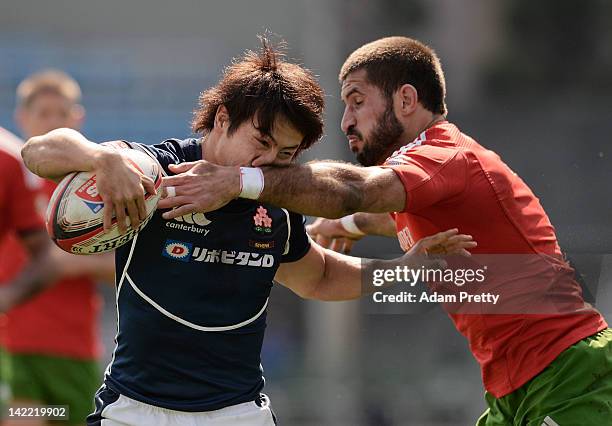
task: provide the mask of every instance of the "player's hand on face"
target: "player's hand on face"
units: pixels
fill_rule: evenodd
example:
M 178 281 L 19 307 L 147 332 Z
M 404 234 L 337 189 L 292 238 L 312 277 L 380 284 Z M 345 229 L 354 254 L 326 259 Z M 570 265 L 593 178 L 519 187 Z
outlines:
M 414 262 L 430 267 L 445 267 L 446 265 L 443 259 L 438 258 L 442 255 L 459 255 L 468 257 L 472 254 L 467 250 L 477 246 L 471 235 L 459 234 L 458 229 L 452 229 L 423 238 L 415 243 L 411 248 L 404 256 L 408 263 Z
M 311 225 L 307 225 L 306 229 L 308 233 L 315 242 L 323 247 L 339 252 L 347 254 L 350 253 L 355 242 L 362 238 L 362 235 L 353 234 L 345 230 L 338 219 L 330 219 L 318 218 Z
M 146 219 L 145 192 L 156 194 L 155 186 L 153 180 L 139 172 L 132 164 L 128 158 L 121 154 L 121 150 L 109 150 L 99 157 L 95 169 L 97 190 L 104 203 L 104 228 L 107 232 L 111 228 L 113 212 L 115 214 L 120 232 L 124 234 L 127 230 L 126 219 L 129 216 L 131 227 L 136 230 L 142 221 Z
M 158 208 L 167 209 L 174 209 L 162 214 L 165 219 L 170 219 L 194 212 L 205 212 L 217 210 L 239 196 L 240 192 L 240 170 L 236 167 L 229 167 L 217 165 L 203 160 L 193 162 L 188 162 L 169 166 L 170 170 L 177 175 L 163 178 L 162 183 L 164 190 L 164 196 L 158 204 Z

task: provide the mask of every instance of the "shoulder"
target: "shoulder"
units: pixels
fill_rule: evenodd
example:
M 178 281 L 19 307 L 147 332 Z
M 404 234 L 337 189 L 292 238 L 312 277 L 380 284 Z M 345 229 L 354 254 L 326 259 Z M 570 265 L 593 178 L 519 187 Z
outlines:
M 183 161 L 196 161 L 201 159 L 201 146 L 200 139 L 194 138 L 182 139 L 172 138 L 164 141 L 159 144 L 154 145 L 154 147 L 174 153 Z
M 156 150 L 162 151 L 177 157 L 175 158 L 181 162 L 186 161 L 196 161 L 201 159 L 201 148 L 200 139 L 192 138 L 185 139 L 171 138 L 151 146 Z
M 172 138 L 167 139 L 160 143 L 152 145 L 148 145 L 139 143 L 129 142 L 131 148 L 140 150 L 153 157 L 159 162 L 167 173 L 169 172 L 167 169 L 168 165 L 201 160 L 202 156 L 200 139 L 193 138 L 183 139 Z
M 21 158 L 20 152 L 22 144 L 20 139 L 6 131 L 3 132 L 12 135 L 13 139 L 4 137 L 4 134 L 0 134 L 0 180 L 7 184 L 22 181 L 28 189 L 38 190 L 42 184 L 42 180 L 27 169 Z M 0 131 L 5 130 L 0 127 Z
M 4 151 L 11 152 L 19 156 L 19 153 L 24 142 L 18 137 L 9 131 L 1 127 L 0 128 L 0 151 Z
M 12 133 L 1 127 L 0 128 L 0 159 L 5 163 L 11 163 L 15 162 L 18 164 L 21 160 L 20 152 L 23 145 L 23 141 Z
M 413 164 L 425 165 L 428 164 L 436 164 L 440 165 L 462 156 L 458 155 L 464 148 L 462 142 L 462 134 L 456 126 L 446 121 L 423 132 L 413 141 L 401 147 L 385 160 L 384 166 L 393 166 Z
M 301 226 L 305 223 L 306 219 L 302 214 L 294 212 L 293 211 L 271 205 L 265 204 L 266 205 L 261 205 L 257 208 L 256 212 L 265 211 L 272 215 L 277 216 L 283 219 L 289 226 L 294 225 L 299 225 Z

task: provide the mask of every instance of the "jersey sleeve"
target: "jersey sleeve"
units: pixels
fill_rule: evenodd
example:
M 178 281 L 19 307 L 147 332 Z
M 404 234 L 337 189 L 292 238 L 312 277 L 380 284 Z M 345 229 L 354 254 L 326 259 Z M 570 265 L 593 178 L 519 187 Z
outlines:
M 305 228 L 305 219 L 302 215 L 288 211 L 288 236 L 281 262 L 282 263 L 293 262 L 298 260 L 305 256 L 311 247 L 311 243 Z
M 461 194 L 465 190 L 467 183 L 467 162 L 462 152 L 458 150 L 445 150 L 425 146 L 421 149 L 413 151 L 390 158 L 383 166 L 392 169 L 400 179 L 404 187 L 406 195 L 406 202 L 403 212 L 413 213 L 440 202 L 449 201 Z
M 13 230 L 21 234 L 40 229 L 44 229 L 44 223 L 43 218 L 39 215 L 36 203 L 36 199 L 42 189 L 36 185 L 28 185 L 28 181 L 27 172 L 18 159 L 8 155 L 3 155 L 0 167 L 0 206 L 5 212 L 8 228 Z
M 141 151 L 157 160 L 163 168 L 165 173 L 169 175 L 174 174 L 167 168 L 171 164 L 177 164 L 188 161 L 195 161 L 201 159 L 201 155 L 200 146 L 195 139 L 180 140 L 178 139 L 169 139 L 161 143 L 153 145 L 149 145 L 133 142 L 124 142 L 130 147 Z

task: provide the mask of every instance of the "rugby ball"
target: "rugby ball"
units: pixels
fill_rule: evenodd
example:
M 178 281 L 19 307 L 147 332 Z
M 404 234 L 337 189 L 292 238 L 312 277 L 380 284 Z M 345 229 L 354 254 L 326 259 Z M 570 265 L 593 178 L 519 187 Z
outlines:
M 149 193 L 145 194 L 145 203 L 147 216 L 136 231 L 129 227 L 125 234 L 120 234 L 115 216 L 113 216 L 112 226 L 109 232 L 105 233 L 103 227 L 103 210 L 104 204 L 98 193 L 96 185 L 96 175 L 91 172 L 73 172 L 65 177 L 59 184 L 53 193 L 46 212 L 46 222 L 47 230 L 55 244 L 65 251 L 70 253 L 84 255 L 101 253 L 111 251 L 130 241 L 148 222 L 154 213 L 161 195 L 161 189 L 154 195 Z M 157 161 L 144 153 L 134 149 L 126 149 L 122 151 L 128 158 L 132 166 L 154 181 L 156 190 L 160 188 L 162 179 L 161 172 L 161 167 Z M 127 221 L 129 225 L 129 216 Z

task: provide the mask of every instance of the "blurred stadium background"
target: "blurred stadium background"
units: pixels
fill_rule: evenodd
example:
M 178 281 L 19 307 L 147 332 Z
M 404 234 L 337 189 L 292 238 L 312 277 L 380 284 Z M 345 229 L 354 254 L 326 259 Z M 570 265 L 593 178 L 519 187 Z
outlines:
M 353 160 L 339 126 L 342 107 L 336 76 L 346 55 L 363 43 L 385 35 L 399 34 L 416 37 L 435 47 L 442 60 L 447 77 L 449 118 L 486 146 L 498 152 L 540 197 L 558 232 L 562 246 L 573 257 L 586 282 L 591 299 L 612 318 L 612 153 L 610 137 L 612 126 L 612 2 L 602 0 L 408 0 L 350 1 L 298 0 L 290 2 L 278 0 L 208 2 L 193 0 L 145 0 L 89 2 L 64 0 L 49 2 L 0 0 L 0 125 L 16 132 L 12 118 L 17 84 L 28 74 L 49 66 L 70 72 L 82 86 L 88 116 L 83 132 L 92 140 L 128 139 L 152 144 L 169 137 L 189 137 L 189 120 L 199 92 L 214 83 L 231 58 L 258 47 L 255 35 L 268 29 L 287 40 L 289 57 L 298 60 L 319 75 L 328 97 L 326 137 L 305 159 L 326 158 Z M 306 303 L 282 288 L 276 288 L 271 300 L 268 329 L 263 356 L 268 393 L 283 425 L 471 425 L 484 408 L 478 367 L 468 351 L 466 343 L 439 308 L 412 315 L 367 315 L 360 303 Z M 114 346 L 115 314 L 112 290 L 101 288 L 105 296 L 104 325 L 106 363 Z M 374 239 L 358 243 L 355 253 L 364 256 L 383 256 L 400 253 L 395 240 Z

